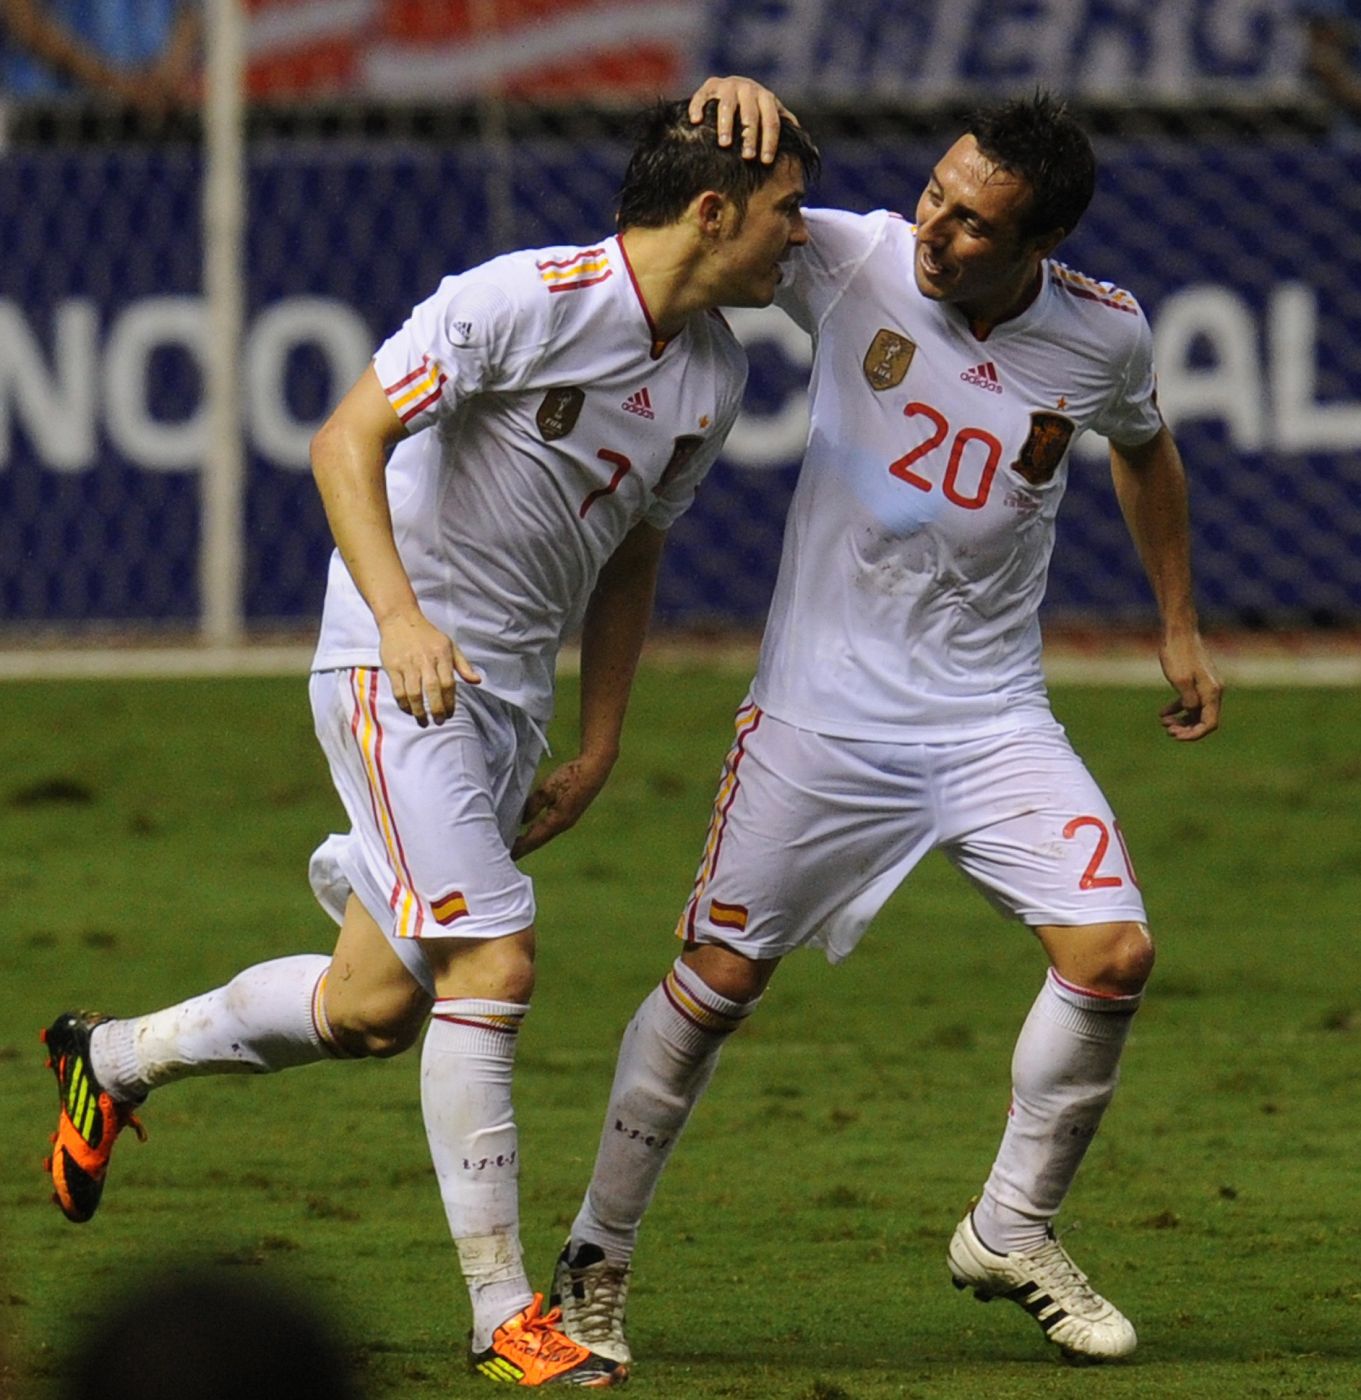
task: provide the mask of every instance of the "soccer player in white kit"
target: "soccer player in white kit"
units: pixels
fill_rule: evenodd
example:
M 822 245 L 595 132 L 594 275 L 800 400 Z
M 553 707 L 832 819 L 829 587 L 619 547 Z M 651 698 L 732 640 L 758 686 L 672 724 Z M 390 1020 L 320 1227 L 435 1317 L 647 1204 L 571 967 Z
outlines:
M 1051 1227 L 1115 1087 L 1121 1050 L 1155 959 L 1143 903 L 1120 824 L 1048 708 L 1037 619 L 1073 438 L 1089 429 L 1109 437 L 1115 490 L 1152 585 L 1162 621 L 1161 665 L 1178 696 L 1161 713 L 1172 738 L 1196 741 L 1217 727 L 1221 690 L 1200 637 L 1192 598 L 1184 469 L 1156 406 L 1149 326 L 1130 294 L 1065 267 L 1050 255 L 1082 215 L 1094 188 L 1094 159 L 1087 137 L 1059 104 L 1040 94 L 978 115 L 931 172 L 914 217 L 809 210 L 809 242 L 788 261 L 776 302 L 814 338 L 810 431 L 756 678 L 738 717 L 694 888 L 677 928 L 685 949 L 625 1031 L 592 1180 L 554 1274 L 567 1332 L 602 1355 L 631 1359 L 623 1319 L 637 1230 L 664 1165 L 729 1036 L 751 1012 L 783 955 L 814 944 L 835 963 L 852 952 L 874 914 L 926 852 L 939 847 L 997 909 L 1031 928 L 1052 964 L 1015 1047 L 1011 1109 L 992 1172 L 948 1247 L 956 1286 L 1017 1301 L 1072 1358 L 1122 1357 L 1135 1347 L 1134 1327 L 1087 1283 Z M 745 80 L 708 80 L 694 101 L 719 97 L 726 136 L 738 108 L 748 156 L 780 111 L 772 94 Z
M 409 1047 L 429 1020 L 421 1058 L 422 1107 L 434 1168 L 472 1303 L 471 1363 L 493 1382 L 606 1387 L 627 1378 L 627 1367 L 567 1339 L 526 1282 L 518 1235 L 518 1146 L 510 1083 L 516 1040 L 533 989 L 535 899 L 516 859 L 572 825 L 603 786 L 615 759 L 666 530 L 688 505 L 739 411 L 747 360 L 717 306 L 770 304 L 782 259 L 805 238 L 800 206 L 818 155 L 803 131 L 787 121 L 776 161 L 762 167 L 717 144 L 716 114 L 694 126 L 683 103 L 668 103 L 646 117 L 621 191 L 617 234 L 590 245 L 514 252 L 444 281 L 387 342 L 314 439 L 313 468 L 336 542 L 310 688 L 316 728 L 352 828 L 322 844 L 310 867 L 316 895 L 341 926 L 333 956 L 291 956 L 247 969 L 222 988 L 150 1015 L 120 1020 L 66 1012 L 45 1033 L 62 1105 L 50 1168 L 59 1207 L 76 1222 L 94 1214 L 115 1138 L 150 1091 L 191 1074 L 271 1071 L 322 1060 L 393 1054 Z M 581 751 L 532 788 L 553 703 L 555 657 L 564 634 L 582 624 Z

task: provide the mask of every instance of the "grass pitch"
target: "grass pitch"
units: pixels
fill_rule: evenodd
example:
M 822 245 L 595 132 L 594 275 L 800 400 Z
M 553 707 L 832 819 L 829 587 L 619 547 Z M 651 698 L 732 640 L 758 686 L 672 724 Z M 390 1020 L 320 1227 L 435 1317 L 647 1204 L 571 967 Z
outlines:
M 1125 1060 L 1124 1082 L 1065 1211 L 1073 1253 L 1141 1331 L 1134 1361 L 1090 1372 L 1061 1367 L 1029 1318 L 1002 1302 L 984 1309 L 949 1287 L 943 1256 L 950 1230 L 989 1166 L 1006 1107 L 1010 1046 L 1043 974 L 1043 958 L 1023 929 L 1003 922 L 938 858 L 924 864 L 841 969 L 805 953 L 782 968 L 762 1009 L 735 1040 L 664 1179 L 640 1249 L 631 1314 L 639 1400 L 879 1400 L 883 1397 L 1343 1397 L 1361 1393 L 1361 982 L 1356 971 L 1361 912 L 1361 697 L 1349 692 L 1243 691 L 1230 697 L 1224 733 L 1189 748 L 1161 736 L 1153 691 L 1056 689 L 1054 706 L 1121 814 L 1148 897 L 1161 960 Z M 83 1005 L 130 1013 L 181 999 L 264 957 L 329 948 L 332 932 L 306 887 L 307 855 L 339 818 L 299 680 L 6 684 L 0 771 L 0 1077 L 7 1122 L 0 1148 L 0 1347 L 10 1392 L 40 1400 L 54 1393 L 69 1345 L 110 1294 L 150 1267 L 247 1271 L 298 1287 L 334 1319 L 371 1398 L 490 1394 L 462 1369 L 467 1306 L 426 1155 L 414 1054 L 386 1063 L 327 1065 L 271 1077 L 190 1081 L 158 1093 L 145 1115 L 151 1142 L 121 1144 L 100 1216 L 74 1228 L 49 1203 L 39 1164 L 56 1111 L 36 1032 L 60 1008 Z M 541 981 L 522 1041 L 517 1075 L 525 1255 L 543 1281 L 588 1175 L 620 1030 L 674 954 L 669 930 L 688 889 L 744 676 L 695 666 L 644 671 L 615 779 L 579 829 L 530 858 L 540 900 Z M 566 683 L 555 741 L 570 753 L 576 688 Z

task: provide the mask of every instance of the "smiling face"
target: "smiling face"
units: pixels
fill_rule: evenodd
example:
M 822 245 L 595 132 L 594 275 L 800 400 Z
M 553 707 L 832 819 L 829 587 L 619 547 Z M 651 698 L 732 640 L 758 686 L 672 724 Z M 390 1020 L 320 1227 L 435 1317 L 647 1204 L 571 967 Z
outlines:
M 723 228 L 712 247 L 720 293 L 716 300 L 719 305 L 755 307 L 770 305 L 781 275 L 779 265 L 791 248 L 807 243 L 807 232 L 801 209 L 806 192 L 802 166 L 789 156 L 780 159 L 770 177 L 750 195 L 744 215 L 729 201 L 725 201 Z
M 1061 240 L 1062 230 L 1036 235 L 1022 232 L 1033 197 L 1028 181 L 993 163 L 979 148 L 973 135 L 962 136 L 935 167 L 918 202 L 914 276 L 923 296 L 957 306 L 972 321 L 993 324 L 1019 312 L 1032 296 L 1040 262 Z

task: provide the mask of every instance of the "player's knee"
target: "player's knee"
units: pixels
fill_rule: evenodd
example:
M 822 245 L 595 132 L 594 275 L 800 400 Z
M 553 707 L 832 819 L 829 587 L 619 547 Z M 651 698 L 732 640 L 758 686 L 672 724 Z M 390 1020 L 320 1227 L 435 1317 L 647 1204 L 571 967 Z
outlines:
M 698 975 L 708 988 L 720 996 L 737 1003 L 749 1003 L 761 996 L 778 963 L 778 959 L 753 960 L 721 944 L 690 944 L 683 956 L 684 964 Z
M 1101 989 L 1121 996 L 1133 996 L 1142 992 L 1151 975 L 1156 958 L 1155 946 L 1147 925 L 1131 922 L 1116 926 L 1106 944 L 1100 978 Z
M 339 1015 L 330 1012 L 330 1029 L 337 1043 L 347 1055 L 357 1058 L 388 1058 L 401 1053 L 415 1044 L 428 1013 L 429 1004 L 427 999 L 395 998 L 373 998 L 344 1007 Z
M 437 994 L 441 999 L 474 998 L 528 1005 L 535 987 L 535 940 L 531 929 L 519 933 L 472 943 L 444 940 L 427 950 Z
M 498 970 L 497 988 L 492 999 L 506 1002 L 527 1005 L 531 999 L 535 984 L 535 967 L 531 958 L 520 958 L 507 961 Z
M 364 1031 L 362 1040 L 364 1057 L 387 1058 L 403 1053 L 414 1044 L 419 1033 L 419 1028 L 412 1030 L 405 1026 L 394 1028 L 377 1028 Z
M 1099 995 L 1121 997 L 1138 995 L 1143 989 L 1152 971 L 1155 955 L 1152 937 L 1144 923 L 1130 921 L 1077 927 L 1055 926 L 1042 927 L 1038 931 L 1055 971 L 1069 983 Z

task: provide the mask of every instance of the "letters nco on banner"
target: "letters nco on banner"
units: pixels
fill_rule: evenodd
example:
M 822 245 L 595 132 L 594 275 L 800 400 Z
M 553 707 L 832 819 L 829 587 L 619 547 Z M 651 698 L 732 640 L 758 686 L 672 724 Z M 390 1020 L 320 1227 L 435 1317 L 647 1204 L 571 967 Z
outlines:
M 1342 195 L 1361 174 L 1356 156 L 1292 146 L 1207 148 L 1176 145 L 1106 150 L 1099 199 L 1063 257 L 1080 270 L 1127 287 L 1140 298 L 1154 327 L 1162 407 L 1188 458 L 1203 608 L 1211 617 L 1240 621 L 1361 619 L 1361 260 Z M 0 177 L 4 190 L 0 235 L 32 261 L 7 260 L 0 278 L 0 608 L 6 623 L 191 622 L 196 615 L 197 477 L 207 433 L 200 380 L 206 327 L 192 244 L 175 218 L 149 219 L 195 202 L 198 174 L 190 162 L 74 153 L 14 157 Z M 282 153 L 253 168 L 247 326 L 243 348 L 244 430 L 249 459 L 246 613 L 253 622 L 308 622 L 318 609 L 329 540 L 306 469 L 309 436 L 385 334 L 448 272 L 487 256 L 475 155 L 369 153 L 334 161 Z M 746 412 L 692 511 L 674 530 L 661 585 L 659 611 L 668 622 L 759 623 L 773 581 L 783 517 L 806 430 L 807 338 L 772 310 L 731 316 L 753 359 Z M 1098 620 L 1146 617 L 1148 594 L 1118 518 L 1098 441 L 1077 445 L 1051 579 L 1049 608 Z M 523 242 L 584 241 L 602 235 L 621 153 L 605 149 L 588 156 L 547 144 L 520 151 Z M 829 151 L 818 200 L 866 210 L 884 202 L 909 212 L 934 147 L 869 149 L 859 142 Z M 101 194 L 106 235 L 70 218 L 69 191 L 83 185 Z

